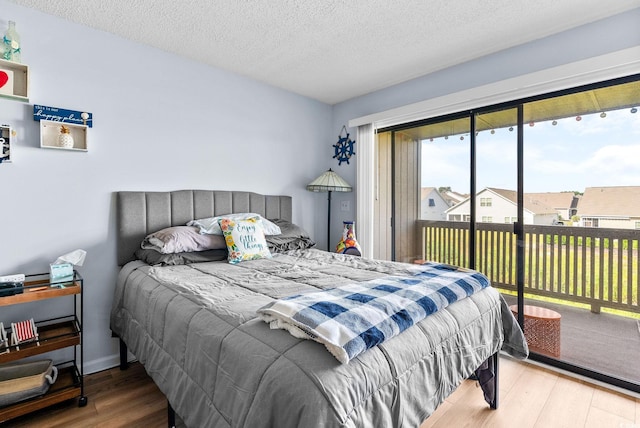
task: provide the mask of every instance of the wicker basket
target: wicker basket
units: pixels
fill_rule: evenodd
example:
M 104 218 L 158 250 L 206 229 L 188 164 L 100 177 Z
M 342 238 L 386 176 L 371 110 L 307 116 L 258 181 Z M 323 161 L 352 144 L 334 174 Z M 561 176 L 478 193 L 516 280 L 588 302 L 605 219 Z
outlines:
M 51 385 L 56 381 L 57 375 L 57 369 L 53 364 L 52 360 L 43 360 L 26 362 L 22 362 L 0 365 L 0 407 L 5 406 L 34 397 L 42 395 L 46 393 Z

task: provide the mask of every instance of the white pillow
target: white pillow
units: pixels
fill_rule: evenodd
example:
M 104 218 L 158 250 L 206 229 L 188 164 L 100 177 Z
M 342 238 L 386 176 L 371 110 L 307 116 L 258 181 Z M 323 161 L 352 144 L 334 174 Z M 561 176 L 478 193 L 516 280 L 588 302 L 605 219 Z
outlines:
M 219 219 L 226 218 L 232 220 L 245 220 L 251 218 L 258 218 L 262 224 L 262 226 L 265 235 L 281 235 L 281 230 L 279 226 L 257 214 L 253 213 L 236 213 L 234 214 L 229 214 L 213 217 L 194 220 L 188 222 L 186 226 L 192 226 L 199 227 L 201 234 L 223 235 L 222 231 L 219 224 Z

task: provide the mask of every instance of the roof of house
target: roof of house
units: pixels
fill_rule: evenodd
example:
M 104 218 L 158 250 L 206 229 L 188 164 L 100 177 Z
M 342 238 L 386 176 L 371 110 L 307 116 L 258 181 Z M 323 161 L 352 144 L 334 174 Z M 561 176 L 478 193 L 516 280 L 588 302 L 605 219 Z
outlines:
M 614 186 L 610 187 L 587 187 L 582 197 L 578 206 L 578 215 L 582 217 L 587 216 L 605 217 L 610 216 L 636 217 L 640 215 L 640 186 Z
M 421 187 L 421 201 L 424 201 L 428 196 L 433 194 L 434 191 L 437 196 L 439 196 L 442 201 L 449 206 L 455 205 L 459 201 L 453 200 L 448 196 L 447 196 L 446 192 L 439 192 L 438 188 L 432 187 Z
M 449 190 L 449 191 L 442 192 L 442 195 L 445 200 L 452 206 L 463 201 L 467 198 L 469 197 L 469 195 Z
M 572 208 L 572 204 L 574 203 L 574 192 L 555 192 L 533 193 L 525 193 L 525 198 L 527 199 L 536 200 L 545 205 L 556 209 L 567 209 Z
M 423 200 L 431 193 L 435 190 L 437 190 L 433 187 L 422 187 L 421 190 L 421 200 Z
M 557 213 L 556 209 L 536 199 L 527 197 L 528 194 L 525 194 L 524 209 L 534 214 L 555 214 Z M 491 187 L 487 187 L 476 194 L 479 196 L 483 193 L 488 191 L 498 195 L 511 202 L 515 205 L 517 205 L 517 192 L 513 190 L 495 188 Z M 468 198 L 458 205 L 466 202 L 470 199 Z M 448 210 L 448 211 L 452 210 L 455 206 Z
M 543 214 L 556 213 L 556 209 L 549 205 L 544 202 L 537 199 L 529 196 L 531 194 L 525 193 L 524 198 L 524 208 L 534 214 Z M 513 190 L 500 189 L 496 188 L 486 188 L 492 191 L 507 199 L 517 205 L 517 192 Z

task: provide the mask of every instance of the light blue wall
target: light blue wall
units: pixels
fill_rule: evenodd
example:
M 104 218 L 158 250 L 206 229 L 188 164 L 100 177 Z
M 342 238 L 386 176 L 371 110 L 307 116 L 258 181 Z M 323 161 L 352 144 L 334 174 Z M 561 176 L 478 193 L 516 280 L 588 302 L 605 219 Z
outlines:
M 334 105 L 333 110 L 333 130 L 337 132 L 352 119 L 430 99 L 550 68 L 594 57 L 640 45 L 640 7 L 628 12 L 575 28 L 575 29 L 544 38 L 420 77 L 391 87 Z M 355 193 L 336 194 L 332 212 L 332 230 L 341 230 L 341 220 L 355 217 Z M 355 159 L 350 165 L 337 167 L 337 162 L 333 164 L 340 175 L 351 184 L 355 184 L 356 170 Z M 341 200 L 349 200 L 352 208 L 352 213 L 340 212 L 340 204 Z M 356 135 L 357 129 L 349 129 L 352 135 Z M 358 150 L 358 143 L 356 142 L 356 157 Z
M 85 359 L 87 370 L 95 370 L 114 363 L 118 344 L 110 337 L 108 318 L 116 275 L 115 246 L 114 190 L 172 190 L 194 188 L 250 191 L 294 196 L 294 220 L 314 234 L 318 215 L 320 226 L 327 213 L 322 194 L 307 193 L 304 186 L 323 171 L 317 162 L 331 137 L 331 106 L 192 61 L 0 0 L 0 32 L 4 32 L 8 20 L 16 21 L 23 48 L 22 61 L 30 66 L 30 104 L 0 98 L 0 123 L 10 123 L 18 133 L 12 149 L 12 164 L 0 164 L 0 274 L 45 272 L 57 256 L 80 247 L 88 252 L 86 264 L 79 269 L 85 278 Z M 88 134 L 88 153 L 39 148 L 39 124 L 32 119 L 33 103 L 94 113 L 94 126 Z M 32 317 L 39 319 L 69 309 L 63 298 L 56 301 L 0 309 L 0 321 L 4 323 Z

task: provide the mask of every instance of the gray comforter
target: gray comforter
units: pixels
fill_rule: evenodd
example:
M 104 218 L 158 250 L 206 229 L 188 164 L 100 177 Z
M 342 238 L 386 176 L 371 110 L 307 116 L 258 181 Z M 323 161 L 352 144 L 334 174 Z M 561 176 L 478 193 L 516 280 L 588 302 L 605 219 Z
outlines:
M 269 329 L 268 325 L 256 317 L 256 310 L 275 299 L 299 293 L 330 288 L 350 282 L 366 281 L 388 275 L 410 275 L 414 265 L 371 260 L 315 250 L 306 250 L 274 255 L 272 259 L 253 260 L 234 265 L 222 261 L 179 266 L 151 267 L 139 261 L 130 262 L 120 271 L 111 316 L 111 329 L 127 344 L 189 427 L 361 427 L 384 426 L 418 427 L 457 386 L 494 353 L 501 349 L 519 358 L 527 357 L 527 347 L 521 332 L 502 298 L 493 288 L 488 288 L 424 319 L 398 336 L 362 354 L 347 364 L 341 364 L 319 343 L 295 338 L 285 331 Z

